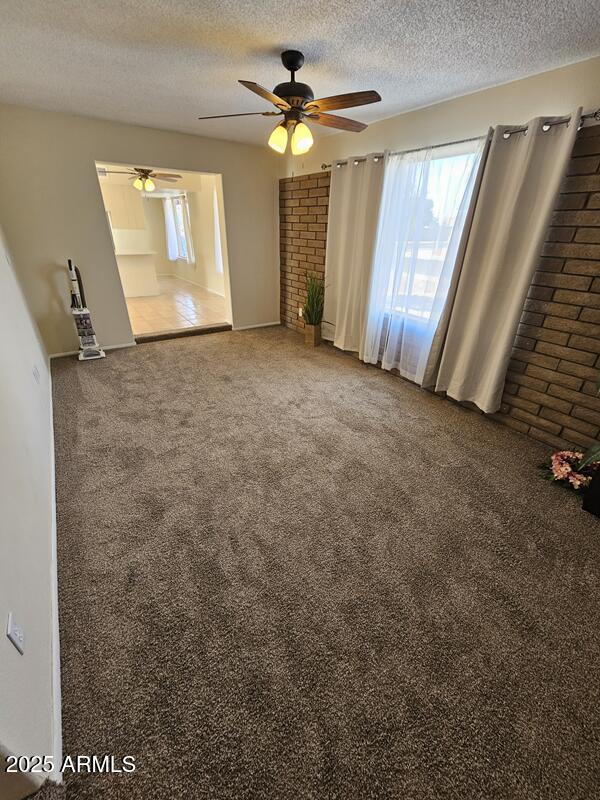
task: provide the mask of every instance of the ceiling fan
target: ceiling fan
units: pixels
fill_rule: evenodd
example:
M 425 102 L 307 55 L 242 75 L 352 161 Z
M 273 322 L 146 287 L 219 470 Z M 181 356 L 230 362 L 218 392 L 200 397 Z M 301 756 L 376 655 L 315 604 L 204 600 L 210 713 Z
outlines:
M 175 182 L 183 177 L 180 174 L 155 172 L 153 169 L 134 167 L 126 170 L 113 170 L 102 168 L 98 168 L 99 174 L 121 174 L 130 175 L 130 178 L 133 182 L 133 186 L 140 191 L 144 190 L 148 192 L 154 191 L 156 187 L 153 179 L 168 182 Z
M 288 134 L 291 130 L 291 150 L 294 155 L 299 155 L 307 152 L 313 144 L 313 138 L 310 130 L 303 120 L 311 121 L 317 124 L 350 132 L 359 132 L 365 129 L 368 125 L 357 121 L 327 113 L 328 111 L 354 107 L 380 101 L 382 97 L 375 91 L 361 91 L 316 99 L 310 86 L 295 80 L 295 73 L 304 65 L 304 54 L 295 50 L 287 50 L 281 53 L 281 60 L 285 68 L 291 72 L 291 80 L 277 85 L 272 92 L 254 82 L 241 80 L 239 82 L 251 91 L 270 102 L 276 107 L 277 111 L 250 112 L 199 117 L 200 120 L 254 115 L 271 116 L 284 116 L 282 120 L 273 131 L 268 141 L 270 147 L 280 153 L 284 153 L 287 147 Z

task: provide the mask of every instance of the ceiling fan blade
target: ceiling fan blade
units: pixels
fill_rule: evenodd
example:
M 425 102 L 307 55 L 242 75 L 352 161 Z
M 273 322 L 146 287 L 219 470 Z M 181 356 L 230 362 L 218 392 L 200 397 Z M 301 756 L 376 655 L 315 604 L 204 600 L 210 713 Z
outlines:
M 289 103 L 258 84 L 250 81 L 239 80 L 240 83 L 251 91 L 272 103 L 277 107 L 283 110 L 289 110 L 291 107 Z
M 150 176 L 153 178 L 156 178 L 165 180 L 170 179 L 174 180 L 183 178 L 178 174 L 170 173 L 152 172 Z
M 158 176 L 151 176 L 152 178 L 162 182 L 177 182 L 178 178 L 172 177 L 163 177 L 156 175 Z
M 349 108 L 381 101 L 381 98 L 377 91 L 368 90 L 370 91 L 360 91 L 323 98 L 312 101 L 306 105 L 305 110 L 320 112 L 339 109 Z
M 101 170 L 107 174 L 122 174 L 131 175 L 134 174 L 130 171 L 126 171 L 106 170 Z
M 212 116 L 198 117 L 199 120 L 216 119 L 245 116 L 255 115 L 270 116 L 278 116 L 281 112 L 268 111 L 266 112 L 248 112 L 232 114 L 216 115 Z
M 307 120 L 325 126 L 351 132 L 360 132 L 368 127 L 367 124 L 335 115 L 320 113 L 305 115 Z

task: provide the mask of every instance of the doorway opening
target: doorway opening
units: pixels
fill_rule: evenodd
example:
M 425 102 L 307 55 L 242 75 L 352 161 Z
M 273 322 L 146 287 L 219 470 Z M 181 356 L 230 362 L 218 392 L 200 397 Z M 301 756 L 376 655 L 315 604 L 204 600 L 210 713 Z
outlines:
M 105 162 L 96 162 L 99 183 L 131 325 L 136 342 L 149 338 L 200 332 L 231 326 L 231 307 L 221 175 Z

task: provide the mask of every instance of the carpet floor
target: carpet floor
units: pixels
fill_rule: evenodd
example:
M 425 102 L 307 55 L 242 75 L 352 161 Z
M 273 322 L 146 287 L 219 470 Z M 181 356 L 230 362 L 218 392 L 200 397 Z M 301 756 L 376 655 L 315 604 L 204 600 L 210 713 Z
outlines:
M 113 352 L 93 364 L 63 358 L 52 363 L 56 425 L 60 604 L 65 753 L 136 757 L 134 774 L 67 776 L 67 797 L 100 800 L 371 800 L 583 799 L 598 797 L 600 778 L 600 523 L 579 509 L 579 499 L 537 477 L 536 467 L 547 451 L 528 438 L 325 346 L 311 350 L 291 331 L 275 328 L 166 341 Z

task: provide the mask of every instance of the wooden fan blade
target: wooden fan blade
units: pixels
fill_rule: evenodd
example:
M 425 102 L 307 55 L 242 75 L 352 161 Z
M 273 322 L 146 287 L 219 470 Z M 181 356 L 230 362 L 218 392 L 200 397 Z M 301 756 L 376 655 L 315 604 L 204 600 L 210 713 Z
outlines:
M 217 119 L 233 117 L 248 116 L 253 115 L 272 116 L 276 116 L 283 112 L 266 111 L 268 112 L 248 112 L 232 114 L 216 115 L 212 116 L 198 117 L 199 120 Z
M 306 120 L 325 126 L 352 132 L 360 132 L 368 127 L 367 124 L 346 118 L 334 115 L 321 113 L 311 114 L 306 115 Z
M 151 177 L 165 180 L 170 179 L 176 180 L 182 178 L 182 176 L 178 174 L 170 173 L 153 172 L 150 176 Z
M 289 103 L 258 84 L 250 81 L 239 80 L 240 83 L 251 91 L 257 94 L 273 104 L 277 107 L 283 110 L 289 110 L 291 107 Z
M 306 105 L 305 110 L 312 112 L 314 111 L 319 112 L 354 107 L 381 101 L 380 95 L 375 91 L 369 90 L 337 95 L 319 99 L 312 101 Z
M 121 174 L 132 175 L 135 174 L 128 170 L 129 171 L 126 171 L 104 170 L 108 174 Z
M 162 177 L 158 175 L 156 176 L 150 176 L 153 177 L 153 178 L 162 182 L 177 182 L 178 179 L 173 177 Z

